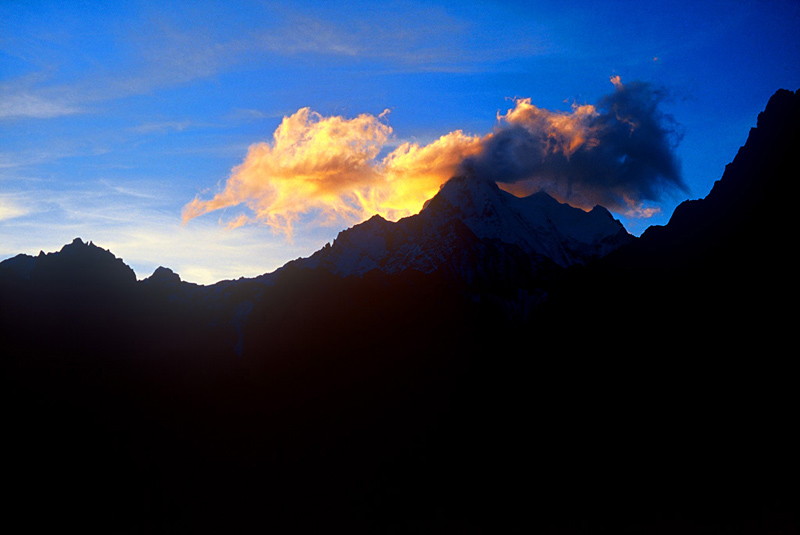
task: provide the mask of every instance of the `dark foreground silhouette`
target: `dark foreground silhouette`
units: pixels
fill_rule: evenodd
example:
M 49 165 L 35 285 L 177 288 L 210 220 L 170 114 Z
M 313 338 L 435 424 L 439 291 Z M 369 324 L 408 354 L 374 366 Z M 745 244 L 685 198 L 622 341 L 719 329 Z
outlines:
M 369 273 L 357 279 L 292 264 L 269 277 L 195 288 L 164 268 L 143 282 L 114 254 L 78 240 L 56 253 L 16 257 L 0 264 L 0 326 L 4 404 L 4 520 L 17 531 L 70 528 L 103 533 L 687 533 L 798 533 L 796 351 L 792 351 L 796 282 L 789 272 L 795 233 L 792 214 L 776 198 L 791 198 L 800 169 L 797 158 L 800 94 L 780 90 L 770 101 L 746 143 L 706 198 L 681 204 L 670 221 L 598 261 L 568 269 L 504 272 L 469 281 L 444 272 Z

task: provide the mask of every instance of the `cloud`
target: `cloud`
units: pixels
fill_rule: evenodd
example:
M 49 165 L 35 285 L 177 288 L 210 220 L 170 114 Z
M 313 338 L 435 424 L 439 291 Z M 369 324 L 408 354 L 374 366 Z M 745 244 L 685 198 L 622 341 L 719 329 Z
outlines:
M 150 122 L 145 123 L 133 128 L 132 130 L 138 133 L 146 134 L 153 133 L 164 133 L 172 131 L 181 132 L 195 125 L 195 123 L 189 120 L 184 120 L 182 121 L 172 121 Z
M 0 100 L 0 119 L 25 117 L 39 119 L 45 119 L 80 113 L 82 110 L 78 107 L 70 103 L 44 97 L 44 96 L 31 93 L 12 94 Z
M 644 203 L 658 201 L 665 192 L 685 188 L 673 150 L 677 140 L 673 124 L 658 108 L 663 95 L 644 83 L 623 84 L 618 77 L 613 77 L 614 92 L 602 98 L 597 105 L 574 105 L 569 112 L 541 110 L 528 99 L 516 99 L 514 107 L 501 116 L 494 131 L 482 137 L 455 130 L 426 145 L 405 142 L 378 159 L 393 134 L 384 115 L 363 114 L 351 119 L 338 116 L 324 117 L 306 107 L 283 119 L 273 136 L 273 142 L 252 144 L 243 163 L 234 168 L 223 189 L 207 201 L 197 197 L 183 207 L 184 222 L 213 211 L 245 204 L 253 214 L 239 213 L 226 224 L 232 228 L 259 221 L 290 237 L 301 216 L 313 224 L 357 223 L 377 213 L 394 220 L 417 212 L 451 176 L 468 173 L 500 183 L 503 188 L 522 196 L 542 189 L 564 202 L 587 209 L 599 204 L 629 216 L 646 217 L 658 210 Z
M 233 170 L 224 190 L 207 201 L 196 199 L 184 207 L 183 217 L 185 221 L 214 210 L 246 203 L 254 213 L 256 218 L 289 236 L 294 222 L 300 214 L 317 209 L 328 219 L 341 215 L 346 217 L 355 215 L 358 192 L 378 177 L 372 163 L 392 130 L 378 118 L 367 113 L 350 120 L 340 117 L 325 118 L 308 108 L 304 108 L 285 118 L 273 134 L 273 144 L 259 143 L 251 145 L 244 162 Z M 227 224 L 236 228 L 249 219 L 241 216 Z
M 627 215 L 652 215 L 652 210 L 643 207 L 644 202 L 658 202 L 666 192 L 686 189 L 674 150 L 680 138 L 674 121 L 659 109 L 665 94 L 644 83 L 636 82 L 624 85 L 619 77 L 611 77 L 615 91 L 604 97 L 595 105 L 573 105 L 571 112 L 549 111 L 534 106 L 529 99 L 517 99 L 514 108 L 498 118 L 498 128 L 484 139 L 483 148 L 478 155 L 464 159 L 463 170 L 500 183 L 506 189 L 518 195 L 544 190 L 563 201 L 587 209 L 599 204 Z
M 379 169 L 383 180 L 370 190 L 371 195 L 370 202 L 365 204 L 366 212 L 379 213 L 390 219 L 395 219 L 418 212 L 427 200 L 431 198 L 447 180 L 456 174 L 464 159 L 481 151 L 481 137 L 465 134 L 461 129 L 442 136 L 429 144 L 422 146 L 416 143 L 403 143 L 390 153 L 380 162 Z
M 0 119 L 47 119 L 101 111 L 103 103 L 208 78 L 248 59 L 246 52 L 253 49 L 231 29 L 225 36 L 214 30 L 222 24 L 211 27 L 203 20 L 198 21 L 194 10 L 180 9 L 178 13 L 170 13 L 170 9 L 144 5 L 131 10 L 130 18 L 117 19 L 119 13 L 112 11 L 80 12 L 37 10 L 24 5 L 14 6 L 0 16 L 8 19 L 8 36 L 4 35 L 0 45 L 6 58 L 12 58 L 19 67 L 4 74 L 0 83 Z M 41 19 L 46 19 L 49 24 L 41 25 Z
M 550 53 L 549 40 L 541 27 L 488 33 L 475 26 L 462 11 L 413 2 L 398 5 L 393 15 L 384 10 L 365 10 L 360 6 L 341 3 L 305 6 L 282 2 L 258 3 L 245 9 L 218 2 L 194 3 L 191 8 L 144 1 L 119 12 L 112 10 L 74 11 L 22 4 L 0 6 L 0 17 L 9 31 L 0 40 L 4 55 L 23 68 L 6 69 L 0 83 L 0 120 L 47 119 L 91 113 L 103 113 L 110 102 L 210 79 L 222 73 L 257 68 L 277 69 L 281 65 L 328 68 L 331 62 L 384 72 L 442 72 L 488 70 L 508 67 L 507 61 Z M 506 10 L 499 10 L 493 17 L 500 18 Z M 482 20 L 492 20 L 484 11 Z
M 20 205 L 13 196 L 0 195 L 0 221 L 8 220 L 26 215 L 29 213 L 29 209 L 25 206 Z
M 22 118 L 47 119 L 86 112 L 77 103 L 73 94 L 62 89 L 47 88 L 46 90 L 39 86 L 48 79 L 48 72 L 23 75 L 11 81 L 0 82 L 0 120 Z
M 465 14 L 463 8 L 452 9 L 426 3 L 404 2 L 394 7 L 397 12 L 388 17 L 386 10 L 366 10 L 359 6 L 342 3 L 315 5 L 313 10 L 287 7 L 282 3 L 272 6 L 270 12 L 273 23 L 269 28 L 260 28 L 249 36 L 249 44 L 265 52 L 288 56 L 303 55 L 345 59 L 349 61 L 377 61 L 394 70 L 420 72 L 472 71 L 493 68 L 506 61 L 551 53 L 552 45 L 541 25 L 525 24 L 523 30 L 516 30 L 506 25 L 503 32 L 487 32 L 475 26 Z M 508 11 L 500 6 L 482 6 L 480 16 L 487 20 L 505 17 Z
M 465 156 L 476 153 L 480 139 L 457 132 L 451 133 L 425 146 L 405 142 L 379 161 L 378 156 L 392 134 L 392 129 L 384 122 L 385 112 L 378 116 L 363 114 L 351 119 L 338 116 L 324 117 L 308 108 L 303 108 L 291 116 L 285 117 L 274 133 L 272 144 L 258 143 L 251 146 L 243 163 L 233 170 L 223 190 L 208 200 L 195 199 L 184 207 L 182 218 L 186 221 L 215 210 L 246 204 L 255 216 L 240 215 L 227 222 L 228 227 L 237 227 L 254 220 L 265 223 L 277 231 L 291 236 L 294 224 L 301 215 L 313 215 L 317 224 L 353 223 L 379 212 L 394 219 L 419 211 L 422 206 L 455 171 Z

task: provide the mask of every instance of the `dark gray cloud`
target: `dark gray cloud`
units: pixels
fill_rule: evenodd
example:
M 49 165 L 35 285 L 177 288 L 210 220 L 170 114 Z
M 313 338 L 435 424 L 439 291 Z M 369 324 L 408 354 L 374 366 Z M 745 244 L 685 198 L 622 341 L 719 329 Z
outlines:
M 633 82 L 623 85 L 618 77 L 613 77 L 614 92 L 601 98 L 596 105 L 573 106 L 571 112 L 553 112 L 533 106 L 529 99 L 518 100 L 514 109 L 500 117 L 497 129 L 484 138 L 481 153 L 463 160 L 463 171 L 507 185 L 508 189 L 518 194 L 544 190 L 563 201 L 587 208 L 600 204 L 615 211 L 634 213 L 642 211 L 645 203 L 658 201 L 667 193 L 687 190 L 675 152 L 680 136 L 676 122 L 660 110 L 667 93 L 643 82 Z

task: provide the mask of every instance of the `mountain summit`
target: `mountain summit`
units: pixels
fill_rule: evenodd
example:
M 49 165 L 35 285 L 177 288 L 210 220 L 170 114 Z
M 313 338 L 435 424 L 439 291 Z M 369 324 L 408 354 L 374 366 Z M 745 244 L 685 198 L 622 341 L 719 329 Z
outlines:
M 450 179 L 425 208 L 430 219 L 449 220 L 455 218 L 461 220 L 478 238 L 516 245 L 529 254 L 540 255 L 549 258 L 562 267 L 584 263 L 591 258 L 602 256 L 631 240 L 630 236 L 619 221 L 614 219 L 605 207 L 597 206 L 589 212 L 559 202 L 543 191 L 521 198 L 501 190 L 495 183 L 467 176 Z
M 354 275 L 360 276 L 374 269 L 387 273 L 398 273 L 411 268 L 426 273 L 442 269 L 470 278 L 473 270 L 486 261 L 486 255 L 508 255 L 533 262 L 535 269 L 545 266 L 569 267 L 605 254 L 634 239 L 606 209 L 599 206 L 588 212 L 560 203 L 546 193 L 540 192 L 524 198 L 519 198 L 502 190 L 494 183 L 470 175 L 451 178 L 419 213 L 392 223 L 378 215 L 339 234 L 333 245 L 324 248 L 299 264 L 304 267 L 321 268 L 341 276 Z

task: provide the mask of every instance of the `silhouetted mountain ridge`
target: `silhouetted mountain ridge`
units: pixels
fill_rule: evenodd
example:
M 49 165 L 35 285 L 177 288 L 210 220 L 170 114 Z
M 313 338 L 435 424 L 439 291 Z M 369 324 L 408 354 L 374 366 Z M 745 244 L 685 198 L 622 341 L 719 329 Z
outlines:
M 751 129 L 747 141 L 705 198 L 694 201 L 686 201 L 677 207 L 665 229 L 649 228 L 642 237 L 654 241 L 653 247 L 663 246 L 663 242 L 679 240 L 715 241 L 725 236 L 762 241 L 773 241 L 772 235 L 781 235 L 783 225 L 790 224 L 792 219 L 788 212 L 776 207 L 776 195 L 794 191 L 796 187 L 792 180 L 798 173 L 798 160 L 792 156 L 797 138 L 797 121 L 800 114 L 796 94 L 786 90 L 779 90 L 769 101 L 764 111 L 759 114 L 756 128 Z M 725 247 L 733 247 L 731 243 L 723 242 Z
M 1 263 L 4 274 L 13 272 L 15 276 L 41 286 L 81 287 L 86 285 L 111 286 L 135 283 L 136 277 L 132 269 L 110 252 L 91 243 L 85 243 L 79 238 L 75 238 L 72 243 L 63 246 L 61 250 L 55 253 L 41 253 L 36 257 L 22 254 Z
M 643 336 L 656 330 L 667 333 L 680 333 L 722 348 L 728 341 L 707 336 L 712 325 L 721 325 L 739 333 L 738 348 L 772 348 L 774 338 L 765 334 L 788 328 L 779 304 L 790 301 L 793 295 L 789 262 L 782 260 L 795 228 L 791 211 L 780 208 L 775 201 L 778 194 L 792 198 L 796 187 L 793 177 L 800 176 L 800 164 L 795 155 L 800 117 L 800 96 L 782 89 L 772 97 L 744 145 L 705 198 L 683 202 L 676 209 L 666 227 L 650 227 L 638 240 L 609 254 L 589 270 L 581 270 L 578 276 L 568 275 L 552 301 L 554 307 L 541 313 L 557 317 L 573 316 L 587 299 L 604 303 L 609 309 L 604 317 L 626 322 L 632 333 Z M 611 326 L 599 318 L 582 317 L 599 332 Z

